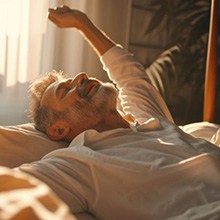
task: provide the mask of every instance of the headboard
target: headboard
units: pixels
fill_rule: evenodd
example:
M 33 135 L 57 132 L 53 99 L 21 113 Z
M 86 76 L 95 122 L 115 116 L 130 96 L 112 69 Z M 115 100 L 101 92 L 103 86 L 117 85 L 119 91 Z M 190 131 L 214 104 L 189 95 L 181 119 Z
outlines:
M 217 65 L 218 55 L 217 50 L 218 44 L 217 46 L 218 34 L 218 0 L 212 0 L 211 3 L 210 19 L 209 34 L 208 47 L 207 51 L 206 72 L 205 81 L 204 102 L 204 106 L 203 119 L 204 121 L 213 122 L 215 121 L 215 110 L 216 100 L 217 78 Z

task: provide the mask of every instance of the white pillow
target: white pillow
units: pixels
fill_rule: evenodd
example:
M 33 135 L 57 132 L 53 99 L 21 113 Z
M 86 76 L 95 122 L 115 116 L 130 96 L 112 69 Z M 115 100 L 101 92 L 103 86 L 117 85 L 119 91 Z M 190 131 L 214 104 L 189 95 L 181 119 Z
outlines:
M 22 164 L 38 160 L 42 158 L 46 154 L 57 149 L 66 147 L 70 144 L 66 142 L 56 142 L 51 140 L 43 133 L 35 129 L 32 123 L 23 124 L 14 126 L 0 126 L 0 165 L 10 167 L 16 167 Z
M 214 144 L 219 145 L 218 142 L 220 142 L 220 137 L 218 136 L 217 138 L 217 136 L 220 131 L 220 125 L 203 121 L 205 122 L 197 122 L 189 124 L 183 126 L 179 126 L 183 131 L 196 137 L 205 139 L 206 140 Z

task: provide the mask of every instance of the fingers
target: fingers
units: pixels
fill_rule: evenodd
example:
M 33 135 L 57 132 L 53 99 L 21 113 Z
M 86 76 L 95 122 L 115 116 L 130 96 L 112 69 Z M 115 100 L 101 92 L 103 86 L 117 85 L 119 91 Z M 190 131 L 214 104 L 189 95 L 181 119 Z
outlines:
M 57 16 L 57 14 L 54 9 L 50 9 L 48 15 L 48 19 L 51 21 L 59 27 L 60 26 L 59 23 L 59 16 Z
M 78 28 L 81 26 L 82 20 L 88 19 L 83 12 L 79 11 L 75 9 L 71 9 L 67 6 L 63 5 L 65 6 L 58 7 L 54 9 L 52 8 L 49 9 L 48 17 L 49 19 L 50 20 L 59 27 L 64 28 L 70 28 L 68 27 Z
M 48 16 L 48 19 L 54 23 L 55 24 L 57 24 L 57 19 L 52 16 L 51 15 L 50 13 Z
M 50 20 L 54 23 L 59 26 L 59 16 L 64 14 L 69 11 L 70 11 L 70 8 L 69 7 L 64 5 L 64 6 L 59 7 L 55 8 L 49 8 L 48 13 L 49 11 L 48 16 L 49 20 Z
M 63 14 L 71 11 L 71 10 L 68 6 L 64 5 L 63 6 L 55 8 L 56 9 L 50 8 L 49 11 L 50 13 L 53 12 L 51 13 L 55 12 L 59 14 Z
M 48 18 L 51 21 L 60 28 L 66 28 L 75 27 L 75 25 L 74 10 L 69 8 L 70 7 L 63 5 L 65 6 L 58 7 L 54 9 L 52 8 L 49 9 Z

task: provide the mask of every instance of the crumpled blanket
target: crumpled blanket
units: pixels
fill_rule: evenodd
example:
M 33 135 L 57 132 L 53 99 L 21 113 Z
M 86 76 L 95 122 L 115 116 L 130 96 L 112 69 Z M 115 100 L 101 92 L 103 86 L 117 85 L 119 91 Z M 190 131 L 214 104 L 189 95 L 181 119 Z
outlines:
M 3 220 L 47 220 L 51 219 L 56 220 L 77 220 L 70 212 L 66 204 L 63 203 L 47 185 L 38 180 L 31 176 L 25 174 L 21 172 L 15 171 L 11 169 L 3 167 L 0 167 L 0 219 Z

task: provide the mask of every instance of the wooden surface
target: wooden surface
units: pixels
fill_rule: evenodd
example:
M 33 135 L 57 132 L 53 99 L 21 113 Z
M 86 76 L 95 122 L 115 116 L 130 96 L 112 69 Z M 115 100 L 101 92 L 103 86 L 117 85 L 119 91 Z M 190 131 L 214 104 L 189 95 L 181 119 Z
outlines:
M 209 33 L 208 48 L 207 53 L 206 74 L 205 81 L 204 102 L 204 107 L 203 120 L 205 121 L 214 122 L 215 118 L 215 111 L 216 95 L 217 75 L 217 61 L 218 57 L 217 52 L 217 45 L 218 25 L 217 23 L 218 19 L 218 0 L 212 0 L 211 5 L 210 22 Z

